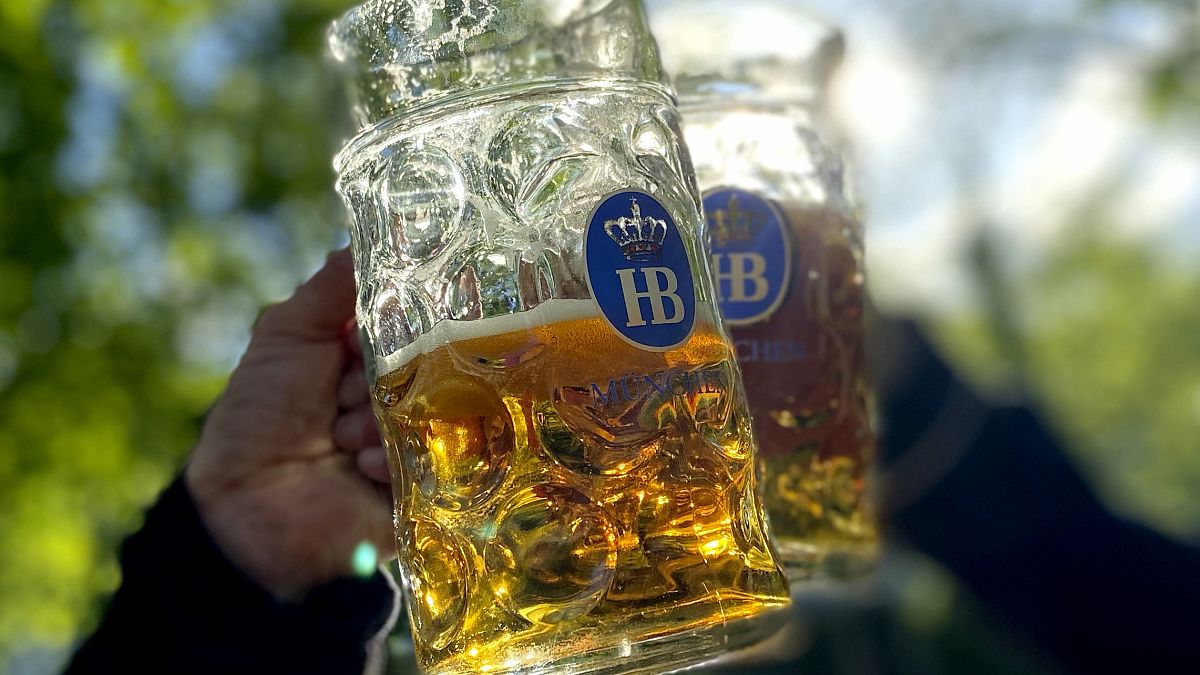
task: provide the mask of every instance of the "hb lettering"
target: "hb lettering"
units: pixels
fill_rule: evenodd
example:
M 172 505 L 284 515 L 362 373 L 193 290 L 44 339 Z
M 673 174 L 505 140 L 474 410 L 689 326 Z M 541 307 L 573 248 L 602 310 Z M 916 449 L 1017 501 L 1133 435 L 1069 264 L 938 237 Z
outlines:
M 769 284 L 765 276 L 767 264 L 765 257 L 756 253 L 730 253 L 726 254 L 714 254 L 712 258 L 717 280 L 717 290 L 720 302 L 759 302 L 766 298 L 769 292 Z M 729 287 L 729 295 L 725 294 L 726 283 Z M 724 264 L 728 259 L 728 266 Z
M 691 334 L 696 322 L 696 285 L 688 248 L 665 207 L 651 195 L 639 191 L 630 190 L 609 196 L 595 211 L 588 225 L 584 250 L 586 258 L 588 288 L 609 327 L 628 343 L 645 350 L 666 351 L 683 345 Z
M 651 315 L 650 325 L 666 325 L 682 323 L 685 319 L 684 302 L 678 294 L 678 279 L 674 271 L 666 267 L 648 267 L 637 269 L 624 269 L 616 271 L 620 281 L 627 314 L 627 328 L 647 326 L 642 310 L 642 300 L 648 301 Z M 637 275 L 640 271 L 646 291 L 639 290 Z M 670 301 L 671 311 L 669 315 L 664 301 Z

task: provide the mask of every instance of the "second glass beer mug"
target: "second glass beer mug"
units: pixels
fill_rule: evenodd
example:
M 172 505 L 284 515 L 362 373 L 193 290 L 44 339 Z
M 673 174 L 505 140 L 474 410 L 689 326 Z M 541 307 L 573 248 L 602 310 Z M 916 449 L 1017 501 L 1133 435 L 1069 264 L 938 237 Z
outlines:
M 842 56 L 843 42 L 839 31 L 778 0 L 685 0 L 663 10 L 659 39 L 679 92 L 685 137 L 694 159 L 711 238 L 718 300 L 733 336 L 754 419 L 765 502 L 773 533 L 792 579 L 816 575 L 855 576 L 871 569 L 877 554 L 875 526 L 868 511 L 865 482 L 874 442 L 868 418 L 864 377 L 862 229 L 843 183 L 843 162 L 821 129 L 818 112 L 826 82 Z
M 731 345 L 716 316 L 692 171 L 640 3 L 633 0 L 557 2 L 410 1 L 370 2 L 346 14 L 331 30 L 333 53 L 353 76 L 360 133 L 338 156 L 339 189 L 351 211 L 359 290 L 358 316 L 393 478 L 399 558 L 419 663 L 434 673 L 621 672 L 661 671 L 699 662 L 760 638 L 775 627 L 773 612 L 788 605 L 787 585 L 768 542 L 755 485 L 751 426 Z

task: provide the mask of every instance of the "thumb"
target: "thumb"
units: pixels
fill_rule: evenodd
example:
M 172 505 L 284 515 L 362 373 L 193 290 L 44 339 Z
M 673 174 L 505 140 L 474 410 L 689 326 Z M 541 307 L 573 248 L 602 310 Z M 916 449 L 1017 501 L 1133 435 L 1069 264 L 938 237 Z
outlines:
M 322 267 L 287 300 L 269 308 L 262 315 L 255 329 L 259 335 L 270 337 L 287 337 L 309 340 L 325 340 L 341 337 L 349 321 L 354 317 L 356 294 L 353 259 L 348 249 L 343 248 L 331 254 Z

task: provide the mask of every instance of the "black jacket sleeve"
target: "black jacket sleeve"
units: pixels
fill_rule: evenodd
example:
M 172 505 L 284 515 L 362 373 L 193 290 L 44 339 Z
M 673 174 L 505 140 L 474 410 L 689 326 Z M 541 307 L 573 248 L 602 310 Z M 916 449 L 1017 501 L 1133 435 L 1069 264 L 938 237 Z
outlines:
M 156 505 L 148 513 L 143 528 L 124 543 L 121 555 L 123 581 L 97 630 L 75 654 L 67 675 L 150 672 L 176 674 L 224 673 L 361 674 L 365 669 L 372 640 L 390 623 L 396 596 L 390 581 L 377 571 L 371 578 L 337 580 L 313 590 L 301 603 L 280 602 L 238 570 L 221 552 L 208 533 L 181 478 L 165 491 Z
M 888 535 L 933 557 L 951 569 L 995 615 L 1057 657 L 1062 664 L 1079 673 L 1195 672 L 1200 659 L 1200 643 L 1195 636 L 1200 603 L 1200 550 L 1112 514 L 1093 493 L 1054 434 L 1028 408 L 990 406 L 972 394 L 951 372 L 911 323 L 893 327 L 890 349 L 902 352 L 906 372 L 880 387 L 880 406 L 885 425 L 881 437 L 882 521 Z

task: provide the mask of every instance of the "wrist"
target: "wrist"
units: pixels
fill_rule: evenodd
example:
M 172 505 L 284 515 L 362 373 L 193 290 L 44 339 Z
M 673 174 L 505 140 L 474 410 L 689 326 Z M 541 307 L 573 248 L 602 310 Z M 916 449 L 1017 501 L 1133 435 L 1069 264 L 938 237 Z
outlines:
M 271 511 L 256 505 L 253 493 L 247 494 L 245 488 L 196 477 L 190 465 L 184 474 L 183 483 L 193 504 L 198 521 L 215 549 L 228 563 L 256 586 L 278 601 L 298 603 L 321 581 L 298 576 L 268 541 L 255 533 L 267 528 L 285 529 L 286 523 L 273 524 L 265 521 L 269 519 Z
M 369 640 L 385 628 L 394 614 L 395 594 L 392 582 L 380 571 L 366 579 L 343 580 L 310 588 L 301 601 L 284 601 L 245 572 L 217 543 L 202 518 L 185 474 L 168 488 L 147 515 L 145 525 L 124 544 L 121 558 L 124 581 L 118 594 L 146 625 L 133 628 L 168 648 L 169 656 L 155 666 L 164 672 L 197 673 L 220 672 L 251 670 L 266 672 L 348 672 L 346 664 L 364 661 Z

